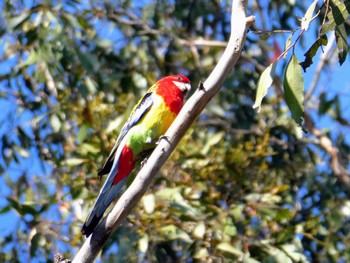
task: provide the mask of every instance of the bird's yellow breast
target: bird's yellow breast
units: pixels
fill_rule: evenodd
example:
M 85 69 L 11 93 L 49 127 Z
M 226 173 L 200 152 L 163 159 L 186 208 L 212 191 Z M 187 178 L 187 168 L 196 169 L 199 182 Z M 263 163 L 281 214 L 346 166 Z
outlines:
M 141 121 L 129 130 L 126 141 L 126 145 L 133 149 L 134 154 L 137 154 L 146 150 L 154 147 L 159 138 L 164 135 L 167 130 L 176 117 L 176 114 L 171 111 L 165 104 L 163 100 L 160 96 L 156 95 L 155 94 L 153 103 L 149 111 L 143 116 Z
M 176 117 L 176 114 L 170 111 L 170 110 L 166 105 L 161 97 L 157 95 L 155 95 L 153 104 L 150 110 L 146 115 L 145 118 L 145 122 L 144 122 L 146 126 L 145 128 L 153 131 L 152 137 L 159 137 L 165 133 L 169 127 Z

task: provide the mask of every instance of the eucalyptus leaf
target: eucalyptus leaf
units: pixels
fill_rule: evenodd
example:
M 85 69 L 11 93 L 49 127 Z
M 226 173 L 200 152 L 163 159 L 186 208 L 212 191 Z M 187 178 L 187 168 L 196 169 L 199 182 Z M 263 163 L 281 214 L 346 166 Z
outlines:
M 253 109 L 258 108 L 258 111 L 260 111 L 263 98 L 267 95 L 268 88 L 272 85 L 275 74 L 276 66 L 277 66 L 277 62 L 273 62 L 264 70 L 259 79 L 257 87 L 257 92 L 254 105 L 253 104 Z
M 320 33 L 321 36 L 324 35 L 333 30 L 338 26 L 342 24 L 348 18 L 350 11 L 350 1 L 344 1 L 344 2 L 337 0 L 331 0 L 330 3 L 331 7 L 331 12 L 329 12 L 327 16 L 330 23 L 324 24 L 323 23 Z
M 319 0 L 314 0 L 312 4 L 310 5 L 305 14 L 301 22 L 301 29 L 306 31 L 307 30 L 308 30 L 310 22 L 311 22 L 312 16 L 314 12 L 316 5 L 318 1 Z
M 348 52 L 348 47 L 346 30 L 344 24 L 341 24 L 335 28 L 335 32 L 336 40 L 338 51 L 338 56 L 339 64 L 341 65 L 345 62 Z
M 305 131 L 303 127 L 302 128 L 302 124 L 304 117 L 304 84 L 301 67 L 297 58 L 293 53 L 292 59 L 288 63 L 287 68 L 285 73 L 284 84 L 285 99 L 288 106 L 292 114 L 292 117 L 297 124 Z

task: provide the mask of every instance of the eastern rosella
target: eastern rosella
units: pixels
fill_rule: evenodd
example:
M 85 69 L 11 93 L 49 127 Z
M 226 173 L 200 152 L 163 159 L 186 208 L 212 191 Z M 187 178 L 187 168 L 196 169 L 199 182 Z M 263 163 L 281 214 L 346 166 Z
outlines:
M 152 86 L 134 108 L 128 120 L 123 127 L 119 136 L 108 158 L 103 167 L 97 175 L 109 174 L 92 209 L 89 214 L 82 228 L 82 233 L 87 237 L 92 233 L 102 217 L 107 208 L 115 198 L 125 183 L 129 174 L 132 172 L 137 162 L 147 157 L 154 149 L 158 140 L 167 130 L 183 106 L 185 96 L 191 88 L 189 79 L 181 75 L 171 75 L 160 80 Z

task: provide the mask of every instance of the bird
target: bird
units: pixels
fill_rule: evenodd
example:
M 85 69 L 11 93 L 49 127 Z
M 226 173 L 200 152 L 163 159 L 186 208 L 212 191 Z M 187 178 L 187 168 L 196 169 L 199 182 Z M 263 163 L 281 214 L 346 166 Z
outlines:
M 81 229 L 82 234 L 88 237 L 92 234 L 102 217 L 105 211 L 118 195 L 125 184 L 129 175 L 134 169 L 137 162 L 145 160 L 155 148 L 158 141 L 165 133 L 180 111 L 184 103 L 186 96 L 191 89 L 190 81 L 186 76 L 178 74 L 165 77 L 156 82 L 139 101 L 133 109 L 127 121 L 123 127 L 112 150 L 102 168 L 97 174 L 101 177 L 106 174 L 109 174 L 102 187 L 96 200 Z

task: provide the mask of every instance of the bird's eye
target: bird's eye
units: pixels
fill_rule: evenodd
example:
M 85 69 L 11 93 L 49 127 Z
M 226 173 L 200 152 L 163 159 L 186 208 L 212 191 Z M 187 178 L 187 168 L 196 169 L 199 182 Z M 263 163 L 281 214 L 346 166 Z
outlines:
M 178 81 L 182 81 L 182 79 L 179 75 L 177 78 Z

